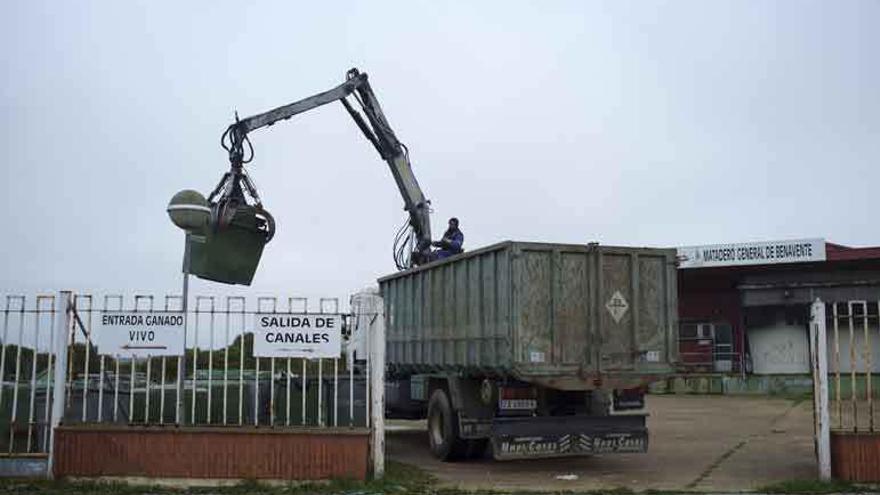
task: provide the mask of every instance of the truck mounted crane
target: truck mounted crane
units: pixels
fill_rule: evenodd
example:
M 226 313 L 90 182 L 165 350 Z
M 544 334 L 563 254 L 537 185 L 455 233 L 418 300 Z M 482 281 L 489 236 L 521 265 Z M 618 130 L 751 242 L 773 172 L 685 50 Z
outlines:
M 230 168 L 207 199 L 211 209 L 211 228 L 216 232 L 221 232 L 229 226 L 238 211 L 249 206 L 244 194 L 249 195 L 255 204 L 254 208 L 260 227 L 265 231 L 267 243 L 274 233 L 274 221 L 264 208 L 255 187 L 243 167 L 253 159 L 253 147 L 248 136 L 251 132 L 330 103 L 340 102 L 389 167 L 404 201 L 404 208 L 410 217 L 398 233 L 394 245 L 394 258 L 398 269 L 405 269 L 431 260 L 430 201 L 426 199 L 413 172 L 407 147 L 398 139 L 392 130 L 369 83 L 367 74 L 352 68 L 347 72 L 345 82 L 332 89 L 268 111 L 242 119 L 238 119 L 226 129 L 221 138 L 221 144 L 228 153 Z M 360 112 L 353 106 L 350 97 L 360 106 Z

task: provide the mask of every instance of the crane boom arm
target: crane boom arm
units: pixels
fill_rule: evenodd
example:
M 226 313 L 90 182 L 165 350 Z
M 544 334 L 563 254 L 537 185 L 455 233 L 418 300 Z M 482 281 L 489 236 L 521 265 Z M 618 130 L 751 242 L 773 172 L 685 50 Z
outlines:
M 396 137 L 382 111 L 378 101 L 369 84 L 367 74 L 351 68 L 347 74 L 346 81 L 335 88 L 262 113 L 238 120 L 228 128 L 226 134 L 230 142 L 229 151 L 233 170 L 240 169 L 244 161 L 243 144 L 251 132 L 327 104 L 340 101 L 368 140 L 372 143 L 380 155 L 387 163 L 404 200 L 405 208 L 409 215 L 409 224 L 413 231 L 416 243 L 413 247 L 412 260 L 416 265 L 430 258 L 431 235 L 430 220 L 430 203 L 425 197 L 414 175 L 406 147 Z M 352 94 L 360 105 L 364 116 L 355 109 L 347 99 Z
M 241 132 L 245 134 L 263 127 L 270 126 L 280 120 L 286 120 L 296 115 L 345 98 L 355 91 L 356 81 L 348 80 L 335 88 L 265 112 L 242 119 L 231 126 L 236 128 Z

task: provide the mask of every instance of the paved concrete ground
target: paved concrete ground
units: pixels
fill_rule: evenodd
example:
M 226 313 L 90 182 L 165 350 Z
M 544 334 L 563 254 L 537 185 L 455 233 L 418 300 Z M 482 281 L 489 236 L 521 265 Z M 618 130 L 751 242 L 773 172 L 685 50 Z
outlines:
M 459 463 L 444 463 L 433 459 L 428 449 L 424 422 L 393 422 L 387 437 L 387 452 L 390 459 L 422 467 L 437 477 L 442 485 L 467 489 L 552 490 L 588 490 L 623 487 L 638 491 L 650 489 L 665 490 L 732 491 L 753 490 L 770 483 L 786 480 L 814 478 L 816 472 L 813 447 L 811 401 L 796 403 L 783 399 L 719 396 L 650 396 L 648 400 L 650 445 L 648 454 L 604 455 L 590 457 L 497 462 L 489 458 Z M 560 480 L 559 476 L 577 479 Z

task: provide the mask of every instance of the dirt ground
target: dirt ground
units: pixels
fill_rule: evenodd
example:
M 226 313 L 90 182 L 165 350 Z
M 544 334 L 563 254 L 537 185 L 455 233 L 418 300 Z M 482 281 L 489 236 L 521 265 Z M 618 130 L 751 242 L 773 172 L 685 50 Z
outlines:
M 590 457 L 497 462 L 488 457 L 480 460 L 455 463 L 443 463 L 430 456 L 424 422 L 391 422 L 387 438 L 387 452 L 390 459 L 419 466 L 437 477 L 443 486 L 471 489 L 534 490 L 590 490 L 622 487 L 638 491 L 651 489 L 660 490 L 736 491 L 751 490 L 779 481 L 816 478 L 816 471 L 812 435 L 812 403 L 762 397 L 698 396 L 650 396 L 648 400 L 650 443 L 648 454 L 599 455 Z

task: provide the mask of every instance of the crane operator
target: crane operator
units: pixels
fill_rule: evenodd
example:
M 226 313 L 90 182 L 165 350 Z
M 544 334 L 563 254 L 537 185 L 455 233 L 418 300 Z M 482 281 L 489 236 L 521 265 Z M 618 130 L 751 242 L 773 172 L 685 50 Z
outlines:
M 438 260 L 446 258 L 463 252 L 462 246 L 464 239 L 463 234 L 459 228 L 459 220 L 453 216 L 448 222 L 448 228 L 445 232 L 441 240 L 432 242 L 432 245 L 439 248 L 434 254 L 434 258 Z

